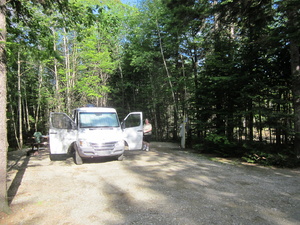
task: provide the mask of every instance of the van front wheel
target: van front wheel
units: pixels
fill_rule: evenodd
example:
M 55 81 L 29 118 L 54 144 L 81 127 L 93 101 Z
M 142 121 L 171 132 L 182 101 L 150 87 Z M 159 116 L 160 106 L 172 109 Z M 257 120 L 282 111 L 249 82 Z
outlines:
M 75 150 L 75 151 L 74 155 L 75 153 L 74 158 L 75 164 L 80 165 L 84 164 L 83 163 L 83 161 L 79 154 L 77 150 Z
M 122 155 L 118 156 L 117 159 L 119 161 L 123 161 L 124 157 L 123 153 Z

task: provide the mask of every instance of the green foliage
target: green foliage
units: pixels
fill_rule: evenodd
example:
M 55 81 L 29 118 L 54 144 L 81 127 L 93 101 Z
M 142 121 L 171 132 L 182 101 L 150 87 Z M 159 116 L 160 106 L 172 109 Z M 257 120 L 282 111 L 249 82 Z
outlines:
M 212 134 L 209 134 L 204 138 L 203 145 L 204 152 L 209 153 L 207 152 L 215 153 L 219 154 L 224 157 L 229 157 L 229 156 L 233 157 L 237 157 L 241 154 L 239 151 L 237 144 L 229 140 L 228 139 L 226 136 L 222 135 L 215 134 L 211 133 Z
M 212 143 L 221 147 L 222 146 L 226 146 L 230 145 L 230 143 L 228 139 L 224 136 L 215 134 L 208 134 L 206 138 L 205 139 L 206 142 Z
M 244 154 L 241 157 L 242 160 L 249 163 L 255 163 L 261 165 L 267 166 L 286 167 L 295 167 L 299 166 L 299 161 L 293 152 L 293 150 L 290 146 L 286 145 L 282 145 L 270 144 L 266 142 L 244 142 L 243 147 Z
M 245 154 L 241 159 L 246 162 L 251 163 L 256 163 L 265 166 L 271 166 L 288 168 L 292 168 L 299 167 L 300 165 L 300 160 L 293 154 L 288 153 L 284 152 L 283 153 L 273 152 L 267 152 L 266 149 L 262 150 L 253 150 Z
M 78 81 L 75 87 L 75 88 L 78 92 L 81 95 L 85 95 L 88 97 L 96 97 L 101 98 L 103 93 L 106 93 L 110 91 L 109 87 L 101 84 L 102 83 L 100 78 L 96 76 L 85 76 L 87 77 L 83 77 L 79 80 Z
M 17 74 L 19 68 L 22 74 L 22 104 L 28 108 L 28 118 L 41 121 L 47 120 L 47 116 L 51 110 L 71 111 L 71 107 L 84 105 L 88 102 L 104 106 L 110 105 L 118 108 L 121 115 L 133 110 L 140 110 L 154 121 L 156 135 L 162 140 L 167 139 L 177 140 L 177 130 L 184 114 L 189 120 L 188 139 L 205 151 L 214 151 L 226 156 L 241 156 L 247 151 L 249 160 L 256 160 L 250 150 L 241 144 L 245 142 L 253 143 L 267 141 L 271 144 L 286 145 L 293 144 L 295 132 L 292 87 L 294 83 L 291 75 L 289 38 L 299 37 L 299 23 L 288 22 L 292 11 L 295 22 L 299 17 L 299 10 L 294 10 L 297 1 L 280 1 L 259 0 L 249 1 L 235 0 L 213 1 L 178 0 L 174 1 L 168 0 L 145 1 L 137 8 L 126 6 L 119 1 L 75 0 L 73 1 L 56 1 L 48 8 L 50 1 L 43 1 L 46 7 L 34 4 L 34 1 L 12 1 L 7 4 L 22 3 L 20 10 L 8 13 L 8 84 L 10 108 L 9 113 L 9 129 L 15 129 L 17 122 Z M 288 153 L 279 151 L 273 161 L 282 161 L 289 160 Z M 256 153 L 262 161 L 273 157 Z M 268 152 L 268 145 L 262 145 L 260 151 Z M 18 66 L 17 57 L 19 52 L 22 63 Z M 61 7 L 69 2 L 67 11 Z M 41 103 L 41 113 L 35 107 Z

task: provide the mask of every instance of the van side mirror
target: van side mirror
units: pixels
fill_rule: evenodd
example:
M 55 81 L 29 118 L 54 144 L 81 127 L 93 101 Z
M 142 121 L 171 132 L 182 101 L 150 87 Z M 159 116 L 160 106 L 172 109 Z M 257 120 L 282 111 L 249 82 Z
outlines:
M 121 123 L 121 129 L 125 129 L 126 128 L 124 119 Z
M 76 123 L 72 121 L 71 124 L 71 126 L 73 130 L 77 129 Z

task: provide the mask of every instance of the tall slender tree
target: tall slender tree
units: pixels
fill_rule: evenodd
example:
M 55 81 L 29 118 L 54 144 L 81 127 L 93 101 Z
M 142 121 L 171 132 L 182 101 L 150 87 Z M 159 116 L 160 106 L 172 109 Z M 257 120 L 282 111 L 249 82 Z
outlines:
M 1 0 L 0 3 L 0 104 L 4 107 L 1 107 L 0 112 L 0 122 L 1 126 L 0 133 L 0 211 L 8 212 L 10 211 L 8 206 L 7 197 L 6 177 L 7 155 L 8 146 L 7 137 L 7 117 L 6 112 L 7 98 L 7 75 L 6 64 L 7 60 L 6 55 L 6 34 L 7 36 L 6 22 L 8 19 L 9 24 L 13 24 L 21 20 L 25 20 L 28 24 L 35 25 L 35 27 L 38 27 L 38 23 L 32 17 L 32 11 L 27 9 L 32 2 L 20 0 L 10 0 L 12 1 Z M 59 10 L 62 12 L 71 12 L 75 10 L 74 8 L 70 11 L 70 4 L 68 0 L 38 0 L 33 2 L 35 4 L 39 4 L 43 6 L 46 11 L 53 10 Z M 33 41 L 31 40 L 37 38 L 37 35 L 33 35 L 30 31 L 26 33 L 28 36 L 28 40 Z M 78 18 L 75 20 L 76 22 Z
M 300 158 L 300 50 L 299 52 L 300 47 L 300 43 L 299 39 L 300 31 L 299 33 L 300 27 L 300 10 L 299 1 L 293 0 L 288 0 L 286 1 L 282 1 L 282 6 L 287 16 L 287 37 L 289 41 L 290 50 L 292 82 L 293 99 L 294 109 L 295 136 L 294 145 L 295 154 Z
M 6 80 L 7 82 L 6 73 L 6 0 L 0 0 L 0 103 L 3 107 L 0 107 L 0 127 L 1 125 L 0 134 L 0 211 L 3 211 L 9 214 L 10 210 L 8 205 L 7 196 L 6 181 L 7 151 L 7 146 L 8 148 L 7 139 L 7 135 L 6 106 L 5 108 L 7 102 L 6 97 Z

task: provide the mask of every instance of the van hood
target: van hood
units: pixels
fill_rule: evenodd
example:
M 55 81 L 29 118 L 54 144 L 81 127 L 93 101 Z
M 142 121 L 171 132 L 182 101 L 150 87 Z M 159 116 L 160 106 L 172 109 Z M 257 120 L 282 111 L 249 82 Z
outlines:
M 111 142 L 118 141 L 123 139 L 123 133 L 121 129 L 119 128 L 87 128 L 83 129 L 79 129 L 78 134 L 78 139 L 85 140 L 85 141 L 98 143 L 105 142 Z

